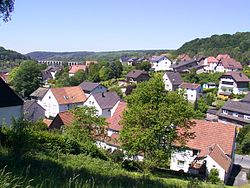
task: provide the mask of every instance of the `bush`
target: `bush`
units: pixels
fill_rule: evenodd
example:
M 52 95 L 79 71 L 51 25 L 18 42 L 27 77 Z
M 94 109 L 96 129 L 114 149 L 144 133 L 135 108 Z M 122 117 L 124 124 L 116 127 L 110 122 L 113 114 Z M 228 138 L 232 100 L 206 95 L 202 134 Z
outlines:
M 124 160 L 122 164 L 122 168 L 128 170 L 128 171 L 141 172 L 143 171 L 143 169 L 141 165 L 135 161 L 131 160 Z
M 218 170 L 216 169 L 211 169 L 207 180 L 209 180 L 207 181 L 213 183 L 211 184 L 216 184 L 220 183 L 219 174 Z
M 124 157 L 124 153 L 120 150 L 114 150 L 110 155 L 111 159 L 115 162 L 122 162 Z

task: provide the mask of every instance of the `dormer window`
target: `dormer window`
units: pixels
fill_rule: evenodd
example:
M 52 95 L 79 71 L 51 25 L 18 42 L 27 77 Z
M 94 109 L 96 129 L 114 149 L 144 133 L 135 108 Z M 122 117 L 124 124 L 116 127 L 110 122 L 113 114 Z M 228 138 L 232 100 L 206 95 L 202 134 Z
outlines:
M 234 112 L 233 115 L 233 116 L 238 117 L 238 113 Z
M 227 115 L 228 113 L 228 111 L 226 110 L 222 110 L 222 113 Z

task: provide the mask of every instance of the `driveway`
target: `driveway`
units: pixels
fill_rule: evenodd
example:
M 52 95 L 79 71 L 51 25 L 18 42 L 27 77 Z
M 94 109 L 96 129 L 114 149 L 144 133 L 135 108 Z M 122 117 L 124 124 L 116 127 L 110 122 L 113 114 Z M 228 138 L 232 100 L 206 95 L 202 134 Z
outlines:
M 234 164 L 239 165 L 243 168 L 250 169 L 250 156 L 246 155 L 241 155 L 235 154 L 235 157 Z
M 232 171 L 231 176 L 233 179 L 234 180 L 231 185 L 238 186 L 244 185 L 250 182 L 248 180 L 247 177 L 247 173 L 249 172 L 250 166 L 250 156 L 237 155 L 236 153 L 235 158 L 234 165 Z

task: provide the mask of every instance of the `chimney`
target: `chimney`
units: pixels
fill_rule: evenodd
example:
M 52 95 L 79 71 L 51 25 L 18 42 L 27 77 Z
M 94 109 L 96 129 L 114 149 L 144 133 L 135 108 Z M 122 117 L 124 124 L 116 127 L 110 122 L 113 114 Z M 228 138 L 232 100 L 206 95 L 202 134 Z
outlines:
M 102 93 L 102 97 L 105 97 L 105 95 L 103 91 Z
M 240 72 L 239 76 L 240 74 L 240 77 L 242 77 L 242 73 Z

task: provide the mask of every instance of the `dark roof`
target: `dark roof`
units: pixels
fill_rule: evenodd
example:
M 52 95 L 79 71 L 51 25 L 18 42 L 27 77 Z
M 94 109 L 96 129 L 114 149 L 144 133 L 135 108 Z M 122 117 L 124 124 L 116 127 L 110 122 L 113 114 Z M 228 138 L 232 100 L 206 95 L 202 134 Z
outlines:
M 250 103 L 250 92 L 248 92 L 248 94 L 240 101 L 245 102 L 246 102 Z M 249 103 L 249 105 L 250 105 L 250 104 Z
M 79 85 L 82 89 L 84 91 L 90 92 L 94 90 L 94 89 L 100 85 L 99 83 L 96 83 L 84 81 L 85 82 L 83 82 Z
M 232 72 L 228 72 L 224 73 L 225 74 L 220 77 L 225 77 L 229 76 L 233 78 L 236 82 L 250 82 L 250 79 L 244 74 L 240 72 L 230 71 Z
M 35 101 L 37 100 L 26 100 L 28 101 L 24 101 L 23 109 L 24 115 L 28 120 L 30 115 L 31 116 L 33 116 L 31 115 L 41 111 L 43 112 L 43 116 L 44 115 L 45 109 L 40 105 Z
M 164 58 L 166 58 L 166 56 L 154 56 L 150 58 L 150 61 L 153 62 L 157 62 L 163 59 Z
M 215 115 L 217 114 L 218 110 L 214 109 L 209 109 L 208 108 L 207 113 Z
M 139 77 L 140 75 L 144 74 L 148 75 L 149 74 L 145 71 L 141 70 L 133 70 L 129 72 L 126 76 L 126 77 L 130 78 L 134 78 L 134 79 Z
M 128 62 L 129 58 L 128 56 L 122 56 L 120 59 L 121 62 Z
M 23 105 L 23 101 L 5 82 L 1 77 L 0 79 L 0 107 L 4 107 L 15 106 Z
M 229 100 L 229 102 L 228 100 L 222 108 L 223 109 L 231 111 L 240 112 L 240 113 L 249 114 L 250 116 L 250 106 L 248 102 L 236 101 Z
M 179 68 L 183 66 L 185 66 L 189 64 L 191 64 L 195 62 L 197 63 L 197 61 L 192 59 L 193 60 L 185 61 L 181 61 L 171 65 L 170 67 L 173 68 Z
M 32 97 L 34 97 L 38 99 L 42 99 L 45 95 L 49 89 L 50 88 L 46 88 L 40 87 L 32 93 L 29 95 Z
M 117 93 L 115 92 L 105 92 L 101 93 L 97 93 L 93 94 L 93 96 L 101 108 L 102 109 L 109 109 L 114 107 L 117 102 L 121 100 Z
M 179 72 L 167 71 L 165 74 L 167 75 L 170 81 L 173 85 L 181 85 L 179 84 L 183 83 L 183 81 Z

